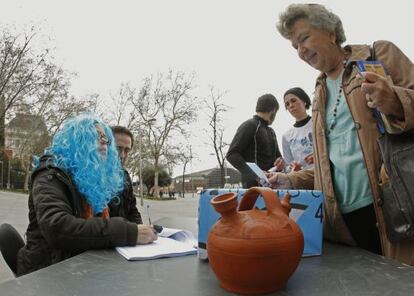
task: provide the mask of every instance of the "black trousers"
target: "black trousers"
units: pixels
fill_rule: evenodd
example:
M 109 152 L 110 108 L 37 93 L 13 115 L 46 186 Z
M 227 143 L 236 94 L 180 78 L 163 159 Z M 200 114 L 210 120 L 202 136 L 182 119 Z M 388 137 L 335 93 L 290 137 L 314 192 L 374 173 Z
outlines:
M 364 207 L 349 213 L 343 215 L 344 220 L 350 231 L 352 236 L 356 242 L 358 247 L 362 248 L 377 254 L 382 254 L 381 245 L 379 234 L 376 224 L 377 222 L 373 205 L 371 205 Z

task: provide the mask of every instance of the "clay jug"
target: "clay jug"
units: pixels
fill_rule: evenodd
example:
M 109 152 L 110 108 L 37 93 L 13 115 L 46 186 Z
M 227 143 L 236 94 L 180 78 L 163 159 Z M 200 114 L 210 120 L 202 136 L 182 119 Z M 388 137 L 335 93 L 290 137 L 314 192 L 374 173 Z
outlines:
M 279 200 L 277 193 L 268 188 L 258 187 L 252 187 L 244 193 L 237 211 L 237 193 L 228 193 L 216 196 L 210 202 L 221 217 L 209 232 L 207 247 L 209 262 L 222 287 L 229 291 L 242 294 L 257 294 L 274 292 L 285 286 L 286 282 L 296 269 L 300 261 L 304 246 L 303 234 L 298 225 L 288 217 L 291 208 L 289 204 L 290 196 L 286 194 L 283 201 Z M 263 197 L 267 210 L 260 210 L 253 207 L 259 195 Z

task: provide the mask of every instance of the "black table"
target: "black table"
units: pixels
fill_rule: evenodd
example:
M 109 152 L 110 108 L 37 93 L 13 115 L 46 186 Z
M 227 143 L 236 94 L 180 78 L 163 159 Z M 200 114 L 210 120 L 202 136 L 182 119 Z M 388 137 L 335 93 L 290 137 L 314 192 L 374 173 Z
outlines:
M 204 295 L 209 296 L 234 295 L 223 290 L 219 285 L 207 262 L 201 261 L 195 256 L 190 256 L 144 261 L 129 262 L 122 257 L 114 250 L 98 250 L 88 252 L 22 277 L 0 284 L 0 295 L 4 296 L 31 295 L 99 295 L 158 295 L 162 296 L 177 295 Z M 414 295 L 414 268 L 402 265 L 392 261 L 360 249 L 325 243 L 323 255 L 318 257 L 303 258 L 297 270 L 288 282 L 287 287 L 272 295 L 304 295 L 308 296 L 315 295 L 394 295 Z M 162 219 L 156 222 L 166 224 L 167 220 Z M 177 226 L 169 224 L 170 227 Z

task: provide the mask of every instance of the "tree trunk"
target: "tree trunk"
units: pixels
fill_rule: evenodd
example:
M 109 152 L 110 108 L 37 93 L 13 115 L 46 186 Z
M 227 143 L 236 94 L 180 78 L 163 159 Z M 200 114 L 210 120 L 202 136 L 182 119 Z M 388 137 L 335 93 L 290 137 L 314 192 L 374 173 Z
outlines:
M 182 196 L 184 199 L 185 185 L 185 174 L 187 162 L 185 162 L 183 168 L 182 183 Z
M 221 184 L 221 188 L 224 188 L 225 184 L 225 169 L 223 165 L 220 165 L 220 176 Z
M 24 190 L 29 190 L 29 186 L 30 172 L 31 174 L 30 169 L 30 164 L 31 162 L 30 159 L 28 163 L 26 163 L 25 170 L 25 175 L 24 186 Z
M 4 161 L 6 160 L 5 153 L 5 100 L 4 96 L 0 96 L 0 161 Z
M 156 159 L 154 163 L 154 187 L 153 185 L 154 190 L 153 194 L 155 197 L 159 197 L 160 188 L 159 185 L 159 172 L 158 159 Z

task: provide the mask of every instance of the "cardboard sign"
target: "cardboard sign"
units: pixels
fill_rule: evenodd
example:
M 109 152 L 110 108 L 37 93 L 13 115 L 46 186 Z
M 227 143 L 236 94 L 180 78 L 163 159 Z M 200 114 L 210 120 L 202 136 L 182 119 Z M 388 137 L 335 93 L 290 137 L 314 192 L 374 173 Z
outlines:
M 282 199 L 287 191 L 290 193 L 292 210 L 289 216 L 299 225 L 304 235 L 305 242 L 303 256 L 311 256 L 320 255 L 322 251 L 323 223 L 323 192 L 314 190 L 273 190 L 279 193 L 279 198 Z M 243 194 L 248 189 L 208 189 L 200 193 L 198 224 L 199 228 L 198 235 L 198 255 L 200 259 L 208 259 L 207 248 L 207 242 L 208 232 L 220 217 L 220 214 L 216 212 L 210 202 L 211 199 L 220 194 L 230 192 L 234 192 L 238 193 L 238 200 L 239 202 Z M 265 209 L 264 199 L 259 196 L 254 207 L 261 209 Z

